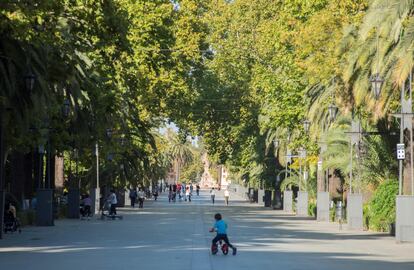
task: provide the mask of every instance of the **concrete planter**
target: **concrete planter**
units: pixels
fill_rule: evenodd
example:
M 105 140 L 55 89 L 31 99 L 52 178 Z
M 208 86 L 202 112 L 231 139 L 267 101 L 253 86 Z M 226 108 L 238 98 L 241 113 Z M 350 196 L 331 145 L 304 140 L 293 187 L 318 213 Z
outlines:
M 414 196 L 399 195 L 396 199 L 396 238 L 397 242 L 414 242 Z
M 265 205 L 264 200 L 265 191 L 263 189 L 259 189 L 258 192 L 257 202 L 262 206 L 264 206 Z
M 329 222 L 330 203 L 329 192 L 318 192 L 317 195 L 317 221 L 325 222 Z
M 358 230 L 363 230 L 363 203 L 362 194 L 355 193 L 353 194 L 348 194 L 347 205 L 347 219 L 348 227 L 349 229 Z
M 293 211 L 293 192 L 289 190 L 285 190 L 283 194 L 283 210 L 286 212 L 292 213 Z
M 297 215 L 301 217 L 308 217 L 308 192 L 304 191 L 300 191 L 298 192 L 297 203 Z

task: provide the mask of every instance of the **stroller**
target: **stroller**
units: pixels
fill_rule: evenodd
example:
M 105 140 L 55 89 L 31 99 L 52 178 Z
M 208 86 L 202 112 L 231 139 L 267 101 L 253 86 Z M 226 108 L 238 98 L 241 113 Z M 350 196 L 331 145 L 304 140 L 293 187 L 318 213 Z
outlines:
M 83 203 L 80 207 L 80 213 L 82 221 L 84 219 L 85 219 L 89 220 L 92 216 L 91 207 L 88 205 L 83 205 Z
M 122 216 L 114 214 L 111 214 L 111 206 L 110 201 L 106 200 L 103 205 L 101 209 L 101 220 L 110 219 L 114 220 L 117 219 L 122 220 L 123 218 Z
M 13 213 L 11 211 L 7 211 L 4 216 L 4 233 L 11 232 L 13 232 L 11 233 L 18 231 L 20 234 L 21 232 L 20 223 L 18 219 L 14 217 Z

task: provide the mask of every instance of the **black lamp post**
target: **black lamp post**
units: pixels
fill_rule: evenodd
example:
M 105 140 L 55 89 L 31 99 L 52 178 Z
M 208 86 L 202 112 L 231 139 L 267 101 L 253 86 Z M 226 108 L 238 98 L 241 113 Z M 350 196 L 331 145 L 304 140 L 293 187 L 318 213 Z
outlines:
M 371 85 L 371 89 L 374 95 L 375 99 L 378 99 L 380 95 L 381 91 L 382 84 L 384 81 L 381 77 L 379 73 L 375 73 L 377 74 L 373 74 L 370 79 Z
M 107 130 L 106 128 L 106 135 L 108 139 L 111 139 L 113 134 L 113 133 L 112 129 L 108 128 Z
M 305 120 L 303 123 L 303 125 L 305 133 L 308 133 L 310 129 L 310 124 L 312 123 L 308 120 Z
M 30 71 L 24 76 L 25 86 L 27 91 L 30 92 L 33 90 L 36 78 L 36 76 Z
M 63 103 L 63 113 L 64 117 L 68 117 L 70 113 L 70 101 L 67 99 L 65 99 Z
M 336 105 L 332 104 L 331 103 L 328 107 L 329 118 L 331 122 L 335 121 L 338 109 L 338 107 Z
M 278 148 L 280 144 L 280 141 L 278 139 L 274 139 L 273 143 L 274 143 L 275 148 Z

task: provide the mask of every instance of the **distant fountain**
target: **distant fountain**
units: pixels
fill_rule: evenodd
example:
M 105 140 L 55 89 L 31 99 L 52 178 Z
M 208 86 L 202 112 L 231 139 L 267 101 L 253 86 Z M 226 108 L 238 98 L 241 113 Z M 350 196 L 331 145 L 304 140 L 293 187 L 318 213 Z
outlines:
M 207 153 L 204 153 L 202 157 L 202 159 L 204 170 L 201 178 L 200 185 L 202 187 L 208 188 L 209 187 L 215 186 L 215 182 L 211 175 L 209 170 L 210 166 L 210 161 L 209 161 Z

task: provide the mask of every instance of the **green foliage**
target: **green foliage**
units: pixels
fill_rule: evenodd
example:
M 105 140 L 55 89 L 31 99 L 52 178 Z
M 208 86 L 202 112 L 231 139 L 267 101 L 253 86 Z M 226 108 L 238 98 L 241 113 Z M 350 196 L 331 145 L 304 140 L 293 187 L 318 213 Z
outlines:
M 316 217 L 317 209 L 317 205 L 315 201 L 311 201 L 310 203 L 309 201 L 308 208 L 308 215 L 312 217 Z
M 181 177 L 182 181 L 189 182 L 193 182 L 191 183 L 197 182 L 200 180 L 204 169 L 202 160 L 201 159 L 203 153 L 205 153 L 200 150 L 200 148 L 192 147 L 193 158 L 184 166 L 183 167 L 181 173 Z
M 22 226 L 28 226 L 35 225 L 36 212 L 33 210 L 25 210 L 23 211 L 19 211 L 17 212 L 17 216 Z
M 128 183 L 149 182 L 163 178 L 167 170 L 166 159 L 157 147 L 154 130 L 167 118 L 180 119 L 186 114 L 185 108 L 194 98 L 191 89 L 194 81 L 191 71 L 201 66 L 203 59 L 200 49 L 206 49 L 204 23 L 198 19 L 203 6 L 192 1 L 180 1 L 180 9 L 174 9 L 170 0 L 141 1 L 118 0 L 100 1 L 38 1 L 35 9 L 26 1 L 2 1 L 0 5 L 0 96 L 2 115 L 6 133 L 7 150 L 27 152 L 49 141 L 54 151 L 67 157 L 75 148 L 79 150 L 80 178 L 92 185 L 94 174 L 94 146 L 97 141 L 100 147 L 102 184 L 122 186 Z M 33 93 L 27 93 L 23 79 L 29 70 L 37 76 Z M 63 118 L 62 109 L 64 99 L 69 101 L 71 111 L 67 118 Z M 107 129 L 113 129 L 114 137 L 108 140 L 105 134 Z M 74 159 L 65 163 L 74 166 Z M 112 161 L 106 160 L 111 155 Z
M 379 185 L 373 197 L 369 203 L 367 215 L 369 219 L 369 228 L 373 230 L 380 231 L 387 231 L 390 224 L 395 222 L 396 200 L 396 196 L 398 192 L 398 181 L 394 180 L 388 180 Z
M 395 178 L 397 164 L 392 154 L 396 139 L 389 136 L 364 137 L 350 157 L 349 132 L 352 116 L 360 120 L 364 130 L 388 133 L 396 129 L 395 121 L 389 114 L 398 110 L 399 98 L 398 88 L 403 85 L 413 67 L 412 46 L 414 33 L 413 2 L 394 0 L 300 0 L 270 1 L 266 0 L 208 1 L 177 0 L 39 1 L 34 9 L 25 1 L 5 1 L 0 3 L 0 103 L 8 153 L 16 150 L 27 153 L 49 141 L 55 153 L 65 155 L 66 174 L 73 174 L 75 163 L 73 149 L 79 149 L 79 178 L 88 185 L 93 184 L 95 160 L 93 146 L 99 143 L 102 184 L 122 187 L 129 184 L 148 184 L 164 177 L 171 167 L 176 167 L 181 179 L 196 179 L 202 170 L 200 157 L 206 150 L 213 164 L 226 164 L 235 180 L 250 186 L 272 188 L 278 172 L 287 164 L 287 149 L 294 155 L 301 146 L 308 150 L 307 168 L 310 173 L 307 183 L 295 172 L 281 183 L 282 190 L 298 185 L 309 192 L 312 199 L 316 196 L 316 174 L 312 158 L 323 157 L 323 168 L 335 173 L 347 187 L 350 173 L 350 159 L 354 163 L 353 174 L 360 189 L 373 191 L 379 187 L 367 213 L 372 227 L 381 230 L 390 219 L 393 186 L 384 180 Z M 380 100 L 376 102 L 370 96 L 369 77 L 378 71 L 385 80 Z M 180 127 L 179 134 L 160 135 L 157 129 L 167 121 L 172 121 Z M 28 94 L 22 79 L 30 69 L 37 77 L 33 92 Z M 339 107 L 339 118 L 333 122 L 329 121 L 327 109 L 333 102 Z M 188 139 L 188 134 L 201 136 L 204 150 L 194 149 Z M 71 111 L 67 118 L 62 116 L 63 100 L 69 100 Z M 305 118 L 311 120 L 310 134 L 304 134 L 303 122 Z M 317 144 L 322 140 L 327 144 L 327 150 L 321 155 Z M 105 137 L 107 128 L 114 132 L 112 139 Z M 280 139 L 279 147 L 275 147 L 274 139 Z M 289 166 L 295 171 L 297 160 Z

